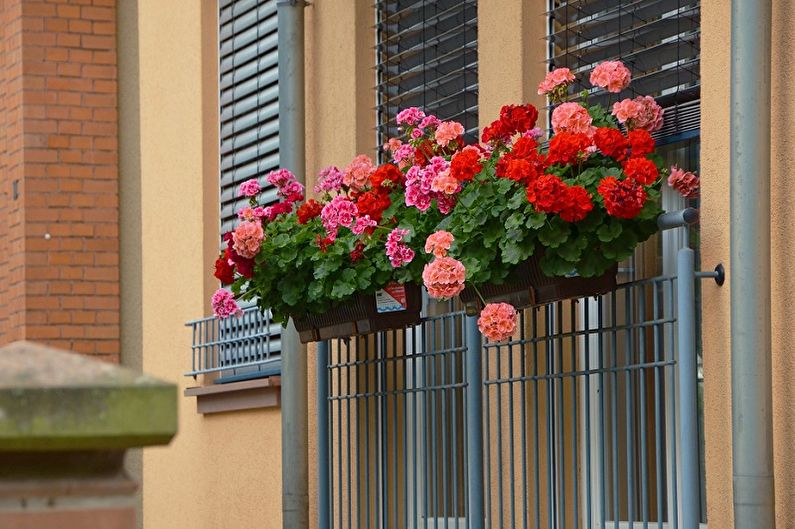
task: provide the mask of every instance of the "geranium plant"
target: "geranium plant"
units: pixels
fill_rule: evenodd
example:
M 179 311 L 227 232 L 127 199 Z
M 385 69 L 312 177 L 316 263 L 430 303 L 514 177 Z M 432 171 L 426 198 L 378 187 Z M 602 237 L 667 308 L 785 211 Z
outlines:
M 235 299 L 256 299 L 262 309 L 269 308 L 277 321 L 331 311 L 357 294 L 371 294 L 392 282 L 424 284 L 430 296 L 445 300 L 460 294 L 464 288 L 503 283 L 533 256 L 544 276 L 585 278 L 608 275 L 616 263 L 626 258 L 657 230 L 656 219 L 660 212 L 660 187 L 663 180 L 689 198 L 698 195 L 698 176 L 680 169 L 664 167 L 651 134 L 662 127 L 663 111 L 651 96 L 621 99 L 608 108 L 588 102 L 588 91 L 571 101 L 568 89 L 576 78 L 566 67 L 551 71 L 538 87 L 555 105 L 550 118 L 552 130 L 546 144 L 540 140 L 545 133 L 537 126 L 538 110 L 530 104 L 503 106 L 499 118 L 483 130 L 480 144 L 464 145 L 462 124 L 441 120 L 414 107 L 403 110 L 396 116 L 402 135 L 383 146 L 391 161 L 377 167 L 368 156 L 359 155 L 344 169 L 329 167 L 321 171 L 316 189 L 317 198 L 304 203 L 304 187 L 286 170 L 273 171 L 265 179 L 278 188 L 279 204 L 260 206 L 261 183 L 256 178 L 239 186 L 251 203 L 239 211 L 240 223 L 226 237 L 227 249 L 216 263 L 216 277 L 231 287 L 231 293 L 221 290 L 212 298 L 216 314 L 224 318 L 238 311 Z M 506 303 L 485 303 L 478 325 L 490 340 L 505 339 L 515 330 L 516 309 Z M 621 62 L 610 61 L 597 65 L 589 77 L 593 86 L 616 94 L 630 85 L 631 73 Z
M 278 188 L 279 203 L 265 207 L 260 204 L 262 186 L 257 178 L 240 185 L 239 195 L 249 197 L 249 204 L 238 211 L 240 220 L 234 230 L 224 236 L 228 246 L 216 262 L 216 276 L 222 283 L 230 285 L 231 295 L 221 288 L 213 298 L 214 313 L 222 318 L 238 312 L 235 300 L 255 300 L 263 310 L 270 309 L 275 320 L 286 323 L 289 318 L 324 313 L 360 294 L 371 294 L 394 281 L 420 283 L 423 266 L 427 260 L 419 251 L 427 236 L 455 204 L 445 191 L 458 182 L 449 178 L 449 158 L 463 146 L 463 127 L 457 122 L 443 122 L 416 109 L 408 109 L 397 117 L 405 133 L 402 138 L 392 139 L 384 148 L 391 153 L 394 162 L 378 166 L 366 155 L 358 155 L 343 170 L 333 166 L 321 170 L 315 190 L 318 198 L 302 203 L 305 190 L 292 173 L 283 169 L 269 173 L 264 180 Z

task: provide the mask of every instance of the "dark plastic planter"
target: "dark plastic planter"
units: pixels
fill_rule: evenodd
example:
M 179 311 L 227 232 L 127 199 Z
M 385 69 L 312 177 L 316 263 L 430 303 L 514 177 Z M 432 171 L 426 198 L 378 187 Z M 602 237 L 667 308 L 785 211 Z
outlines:
M 487 303 L 498 302 L 510 303 L 518 309 L 574 298 L 599 295 L 613 290 L 616 286 L 617 265 L 612 266 L 606 273 L 600 276 L 586 278 L 577 276 L 571 277 L 551 277 L 544 274 L 539 266 L 540 256 L 535 255 L 521 265 L 500 285 L 486 284 L 477 288 Z M 468 315 L 477 315 L 484 305 L 473 288 L 467 287 L 460 295 Z
M 398 285 L 405 289 L 405 309 L 385 312 L 379 312 L 376 294 L 366 295 L 359 295 L 324 314 L 312 314 L 293 319 L 302 343 L 367 334 L 386 330 L 399 329 L 419 323 L 421 319 L 420 314 L 422 306 L 421 286 L 412 284 Z M 381 302 L 382 310 L 385 304 Z

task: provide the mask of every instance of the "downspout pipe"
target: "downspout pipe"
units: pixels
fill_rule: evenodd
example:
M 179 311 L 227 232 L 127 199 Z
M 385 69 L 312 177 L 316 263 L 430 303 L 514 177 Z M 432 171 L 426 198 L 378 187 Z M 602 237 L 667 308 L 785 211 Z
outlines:
M 282 350 L 281 422 L 282 428 L 282 505 L 283 527 L 287 529 L 309 529 L 308 500 L 308 436 L 307 353 L 291 320 L 288 326 L 281 334 Z M 292 171 L 301 183 L 305 185 L 305 86 L 304 63 L 304 2 L 295 0 L 277 0 L 278 34 L 279 100 L 279 147 L 280 166 Z
M 730 227 L 732 422 L 733 498 L 735 529 L 775 529 L 774 500 L 771 351 L 770 162 L 771 26 L 772 0 L 732 0 L 731 20 L 731 126 L 730 181 L 731 218 Z

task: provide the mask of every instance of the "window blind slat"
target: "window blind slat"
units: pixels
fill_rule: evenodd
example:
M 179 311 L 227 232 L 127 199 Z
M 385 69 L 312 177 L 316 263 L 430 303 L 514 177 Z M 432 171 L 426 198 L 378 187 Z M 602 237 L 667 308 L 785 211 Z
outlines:
M 627 0 L 619 1 L 595 0 L 565 1 L 557 0 L 549 11 L 550 27 L 548 38 L 550 43 L 549 68 L 569 67 L 579 79 L 570 90 L 570 94 L 577 94 L 583 90 L 590 91 L 589 101 L 610 105 L 621 99 L 638 95 L 653 95 L 666 110 L 664 127 L 656 136 L 672 136 L 697 131 L 700 124 L 697 114 L 700 95 L 700 2 L 696 0 Z M 593 89 L 588 81 L 589 73 L 596 64 L 608 60 L 623 60 L 633 73 L 633 81 L 628 89 L 619 94 L 609 94 Z
M 376 83 L 378 125 L 376 129 L 378 145 L 382 145 L 388 138 L 398 134 L 395 118 L 398 111 L 409 106 L 418 106 L 444 120 L 454 119 L 464 124 L 468 142 L 477 138 L 477 0 L 397 0 L 377 2 Z

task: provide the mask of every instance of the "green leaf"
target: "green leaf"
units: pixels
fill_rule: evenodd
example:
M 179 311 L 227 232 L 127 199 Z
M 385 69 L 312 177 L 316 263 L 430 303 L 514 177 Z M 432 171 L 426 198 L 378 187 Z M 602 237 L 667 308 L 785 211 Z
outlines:
M 612 241 L 621 235 L 622 231 L 622 226 L 619 220 L 613 219 L 608 223 L 606 223 L 599 227 L 597 231 L 597 235 L 600 241 L 604 242 L 608 242 Z
M 570 232 L 570 226 L 556 217 L 544 225 L 538 232 L 538 240 L 545 246 L 551 248 L 556 248 L 565 243 L 569 236 Z

